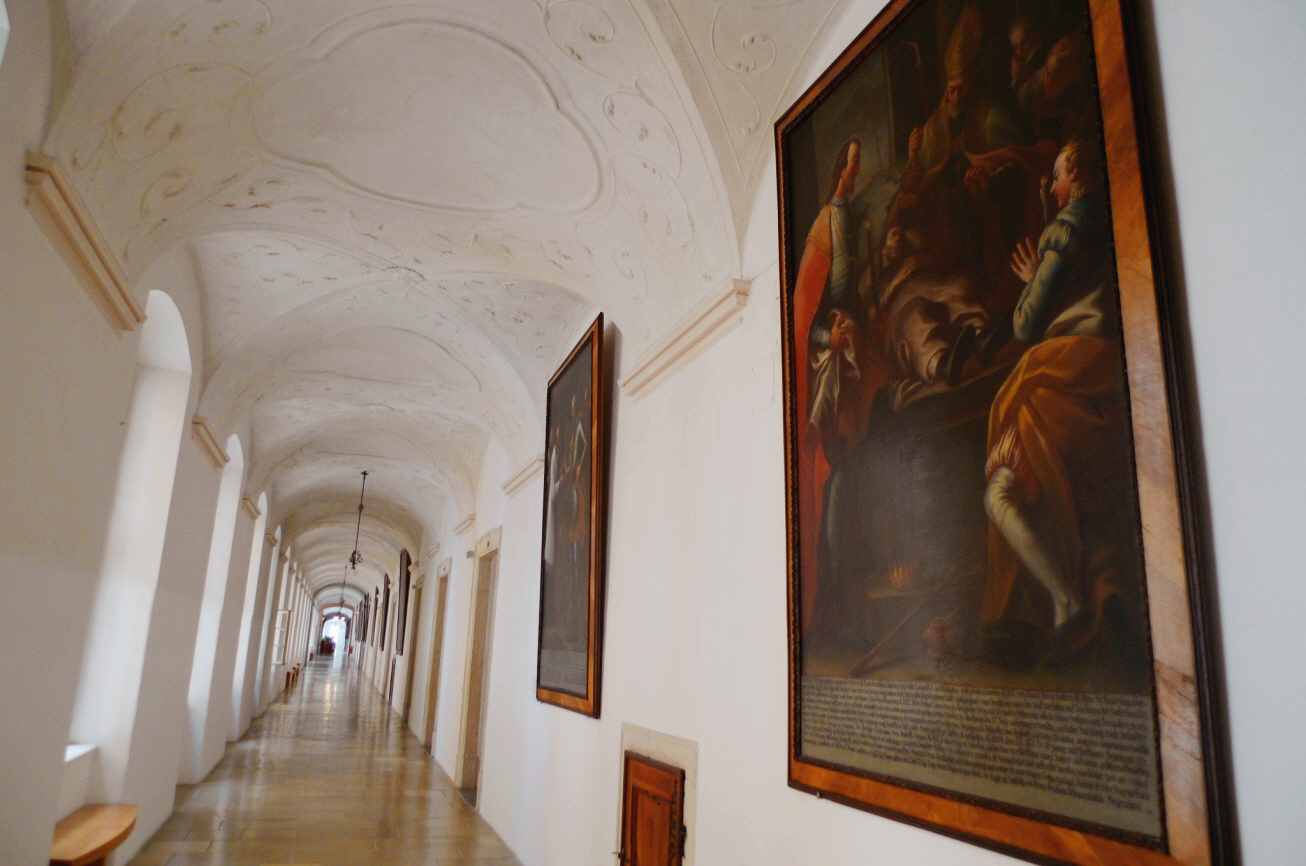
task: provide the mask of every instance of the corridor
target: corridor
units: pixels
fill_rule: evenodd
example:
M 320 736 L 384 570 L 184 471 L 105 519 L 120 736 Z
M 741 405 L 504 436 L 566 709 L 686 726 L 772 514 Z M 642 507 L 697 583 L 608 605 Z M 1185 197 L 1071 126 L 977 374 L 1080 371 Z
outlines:
M 392 864 L 438 864 L 448 866 L 518 866 L 518 862 L 489 826 L 465 803 L 448 778 L 355 667 L 326 661 L 310 662 L 297 685 L 274 702 L 201 784 L 179 786 L 174 814 L 140 852 L 130 866 L 312 866 L 388 866 Z

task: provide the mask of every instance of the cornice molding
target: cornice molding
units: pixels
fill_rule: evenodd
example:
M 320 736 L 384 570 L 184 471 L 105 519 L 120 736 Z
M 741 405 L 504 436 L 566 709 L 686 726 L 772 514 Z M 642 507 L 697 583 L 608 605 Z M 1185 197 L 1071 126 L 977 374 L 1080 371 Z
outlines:
M 221 469 L 229 462 L 230 458 L 202 416 L 196 415 L 192 421 L 192 429 L 193 437 L 216 468 Z
M 454 527 L 454 531 L 456 535 L 460 535 L 472 529 L 475 523 L 475 513 L 469 513 L 463 520 Z
M 27 205 L 35 221 L 112 327 L 119 332 L 131 331 L 146 320 L 145 312 L 133 295 L 131 287 L 62 164 L 56 158 L 29 151 L 26 163 Z
M 544 455 L 540 454 L 533 458 L 502 484 L 502 488 L 507 496 L 512 496 L 522 489 L 538 475 L 542 472 L 544 465 Z
M 484 556 L 492 551 L 499 549 L 501 545 L 502 531 L 502 526 L 493 529 L 484 534 L 476 543 L 475 549 L 477 557 Z
M 261 516 L 262 512 L 258 507 L 254 499 L 247 495 L 242 497 L 241 504 L 243 508 L 251 518 L 256 520 Z
M 674 324 L 663 336 L 636 359 L 631 369 L 619 382 L 622 392 L 638 400 L 650 392 L 722 336 L 742 321 L 742 311 L 746 304 L 751 290 L 751 281 L 733 279 L 727 281 L 720 291 L 706 297 Z

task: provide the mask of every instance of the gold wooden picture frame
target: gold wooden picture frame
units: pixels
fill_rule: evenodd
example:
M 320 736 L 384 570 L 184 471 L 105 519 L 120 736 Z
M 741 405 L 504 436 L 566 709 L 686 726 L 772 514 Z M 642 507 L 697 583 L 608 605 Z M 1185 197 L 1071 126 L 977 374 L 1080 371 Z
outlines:
M 1039 863 L 1194 866 L 1235 860 L 1208 593 L 1199 575 L 1198 522 L 1168 297 L 1159 277 L 1155 206 L 1149 195 L 1132 20 L 1124 0 L 893 0 L 776 124 L 784 355 L 789 627 L 789 783 L 795 788 Z
M 549 382 L 547 399 L 543 532 L 536 699 L 595 718 L 599 717 L 600 702 L 606 526 L 606 464 L 608 431 L 607 362 L 604 352 L 604 322 L 601 312 Z

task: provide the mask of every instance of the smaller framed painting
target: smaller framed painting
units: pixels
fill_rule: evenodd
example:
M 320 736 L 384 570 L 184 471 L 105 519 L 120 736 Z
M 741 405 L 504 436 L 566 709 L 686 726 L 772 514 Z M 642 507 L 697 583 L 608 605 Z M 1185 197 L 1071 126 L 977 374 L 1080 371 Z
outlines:
M 543 537 L 536 699 L 596 718 L 599 714 L 605 545 L 607 420 L 603 341 L 603 316 L 599 315 L 550 381 L 547 394 Z

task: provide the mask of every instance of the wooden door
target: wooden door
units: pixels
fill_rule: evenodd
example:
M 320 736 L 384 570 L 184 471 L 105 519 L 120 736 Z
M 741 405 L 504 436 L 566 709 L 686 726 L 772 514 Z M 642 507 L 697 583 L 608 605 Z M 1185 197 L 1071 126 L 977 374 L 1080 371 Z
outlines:
M 463 721 L 461 757 L 456 782 L 459 788 L 469 791 L 477 789 L 481 765 L 485 697 L 490 659 L 490 643 L 498 553 L 496 549 L 478 560 L 476 589 L 474 597 L 471 640 L 467 662 L 465 699 Z M 475 794 L 468 798 L 475 802 Z
M 619 855 L 622 866 L 680 866 L 684 852 L 685 832 L 683 822 L 684 770 L 627 751 L 625 755 L 621 845 Z

